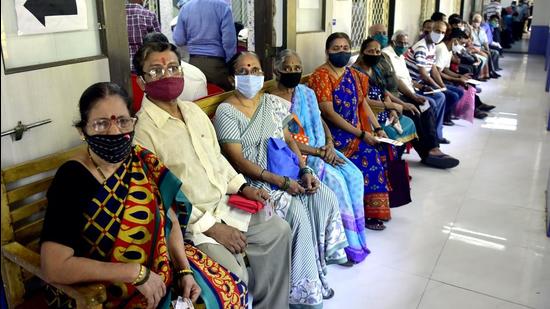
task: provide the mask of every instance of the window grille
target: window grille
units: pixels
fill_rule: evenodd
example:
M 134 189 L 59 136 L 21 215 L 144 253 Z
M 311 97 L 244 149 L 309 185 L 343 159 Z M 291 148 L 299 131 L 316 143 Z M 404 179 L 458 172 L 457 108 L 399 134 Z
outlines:
M 351 30 L 352 49 L 355 50 L 359 49 L 363 40 L 368 37 L 368 28 L 374 24 L 382 24 L 388 27 L 389 21 L 389 0 L 353 0 L 352 13 L 352 32 Z
M 247 1 L 245 0 L 233 0 L 232 3 L 232 11 L 234 22 L 239 22 L 245 25 L 247 21 Z
M 367 30 L 371 25 L 378 24 L 382 24 L 388 27 L 389 19 L 389 0 L 369 0 L 368 3 L 368 25 Z
M 360 48 L 362 41 L 368 36 L 367 29 L 367 0 L 353 0 L 352 9 L 351 35 L 352 46 L 352 50 L 357 50 Z

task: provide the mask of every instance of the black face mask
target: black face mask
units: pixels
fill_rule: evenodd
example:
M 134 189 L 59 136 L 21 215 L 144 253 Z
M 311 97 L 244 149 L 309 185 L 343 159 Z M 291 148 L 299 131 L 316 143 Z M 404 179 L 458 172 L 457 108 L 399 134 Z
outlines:
M 330 53 L 328 54 L 329 60 L 334 66 L 340 68 L 345 67 L 351 57 L 351 52 L 338 52 L 336 53 Z
M 300 82 L 302 74 L 302 72 L 298 72 L 286 73 L 280 72 L 280 83 L 287 88 L 295 88 Z
M 381 59 L 381 55 L 371 55 L 363 54 L 363 55 L 362 59 L 364 63 L 370 67 L 374 66 L 379 63 L 380 59 Z
M 91 136 L 85 133 L 83 133 L 89 146 L 92 151 L 105 161 L 111 163 L 117 163 L 122 161 L 127 158 L 131 151 L 132 142 L 134 135 L 134 130 L 132 132 L 114 135 L 93 135 Z

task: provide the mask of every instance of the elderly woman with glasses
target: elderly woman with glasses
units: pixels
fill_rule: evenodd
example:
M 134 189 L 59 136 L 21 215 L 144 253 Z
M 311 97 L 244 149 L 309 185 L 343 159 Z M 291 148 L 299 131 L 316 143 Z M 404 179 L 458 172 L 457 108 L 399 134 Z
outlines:
M 327 276 L 327 263 L 347 263 L 347 257 L 344 248 L 348 246 L 335 194 L 316 177 L 301 156 L 301 153 L 286 126 L 291 117 L 287 106 L 281 105 L 278 97 L 260 92 L 263 85 L 264 77 L 258 57 L 254 53 L 246 52 L 235 55 L 229 63 L 231 75 L 230 82 L 234 84 L 236 90 L 227 100 L 218 106 L 214 119 L 214 124 L 222 150 L 232 165 L 246 177 L 251 185 L 269 191 L 271 200 L 277 214 L 289 222 L 292 232 L 292 247 L 290 301 L 291 308 L 321 308 L 323 299 L 331 298 L 335 292 L 328 286 Z M 290 166 L 294 161 L 298 165 L 293 176 L 286 175 L 270 166 L 275 151 L 290 147 L 288 160 L 283 163 Z
M 167 168 L 150 152 L 138 146 L 132 146 L 136 120 L 131 111 L 131 102 L 125 91 L 116 84 L 105 82 L 92 85 L 81 96 L 79 105 L 81 120 L 75 125 L 88 147 L 60 167 L 47 193 L 48 204 L 41 239 L 41 266 L 47 281 L 56 284 L 72 284 L 91 281 L 104 282 L 107 286 L 107 306 L 122 308 L 168 308 L 172 297 L 171 288 L 179 284 L 179 295 L 196 301 L 202 291 L 193 278 L 194 269 L 188 261 L 182 233 L 185 229 L 191 205 L 179 190 L 181 184 Z M 49 308 L 70 307 L 72 301 L 60 292 L 48 287 L 47 294 Z
M 322 119 L 315 93 L 305 85 L 299 84 L 302 76 L 302 63 L 298 53 L 288 49 L 281 52 L 275 60 L 275 74 L 277 82 L 277 88 L 270 93 L 279 97 L 281 104 L 287 107 L 293 118 L 289 123 L 289 130 L 293 135 L 302 154 L 307 155 L 306 162 L 314 171 L 317 177 L 325 184 L 335 192 L 339 202 L 339 208 L 349 245 L 345 250 L 350 263 L 358 263 L 364 260 L 370 251 L 367 247 L 364 220 L 363 197 L 363 176 L 360 170 L 340 152 L 334 148 L 332 137 L 327 125 Z

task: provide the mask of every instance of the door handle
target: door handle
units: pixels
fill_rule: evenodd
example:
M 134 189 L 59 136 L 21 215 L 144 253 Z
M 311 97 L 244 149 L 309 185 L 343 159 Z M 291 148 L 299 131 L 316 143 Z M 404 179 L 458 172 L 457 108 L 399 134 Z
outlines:
M 25 131 L 27 131 L 30 129 L 47 124 L 53 121 L 50 119 L 40 121 L 36 122 L 26 125 L 21 123 L 23 122 L 19 121 L 18 121 L 17 125 L 12 129 L 7 131 L 1 132 L 1 137 L 12 135 L 12 138 L 16 141 L 21 140 Z

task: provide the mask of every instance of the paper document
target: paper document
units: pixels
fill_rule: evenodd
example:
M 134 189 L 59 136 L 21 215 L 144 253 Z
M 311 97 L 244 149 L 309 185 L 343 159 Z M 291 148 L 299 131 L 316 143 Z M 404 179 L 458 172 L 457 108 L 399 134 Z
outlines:
M 395 140 L 387 138 L 375 137 L 377 141 L 378 140 L 380 142 L 391 144 L 395 146 L 402 146 L 403 144 L 402 142 Z
M 433 89 L 432 91 L 423 92 L 424 95 L 437 93 L 447 91 L 447 88 L 441 88 L 437 89 Z
M 428 101 L 426 100 L 424 104 L 420 105 L 419 104 L 419 109 L 421 113 L 422 113 L 429 109 L 430 107 L 430 105 Z
M 178 299 L 172 302 L 173 308 L 178 309 L 190 309 L 194 308 L 192 303 L 190 299 L 184 299 L 180 296 L 179 295 Z
M 479 81 L 474 79 L 468 79 L 466 82 L 466 83 L 474 85 L 479 85 L 483 83 Z

